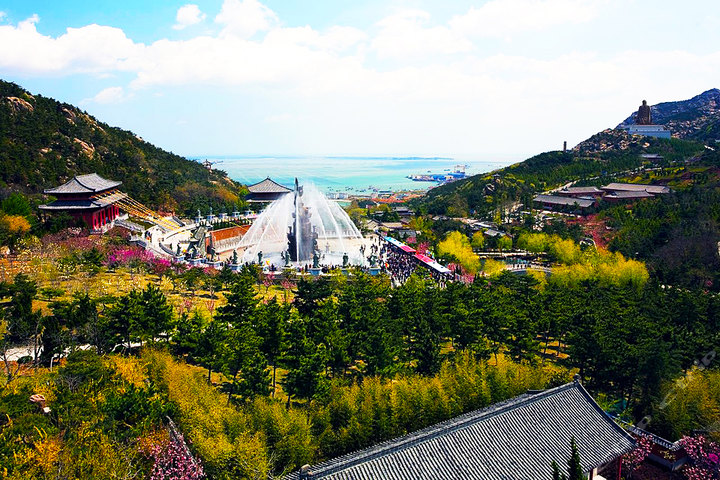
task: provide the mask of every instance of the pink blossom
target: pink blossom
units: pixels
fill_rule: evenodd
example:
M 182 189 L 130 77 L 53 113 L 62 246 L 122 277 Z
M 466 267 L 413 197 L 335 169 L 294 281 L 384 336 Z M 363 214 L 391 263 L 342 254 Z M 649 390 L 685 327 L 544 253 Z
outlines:
M 153 462 L 150 480 L 199 480 L 205 478 L 204 471 L 200 462 L 191 455 L 185 446 L 183 437 L 179 434 L 179 438 L 175 439 L 171 438 L 160 440 L 146 448 L 144 452 Z

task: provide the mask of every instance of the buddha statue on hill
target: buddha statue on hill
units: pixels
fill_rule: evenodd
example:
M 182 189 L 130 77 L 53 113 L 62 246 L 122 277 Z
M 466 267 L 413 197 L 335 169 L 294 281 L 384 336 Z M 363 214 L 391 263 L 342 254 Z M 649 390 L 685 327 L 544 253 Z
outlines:
M 643 100 L 641 105 L 638 110 L 636 120 L 636 125 L 652 125 L 651 112 L 651 107 L 647 104 L 646 100 Z

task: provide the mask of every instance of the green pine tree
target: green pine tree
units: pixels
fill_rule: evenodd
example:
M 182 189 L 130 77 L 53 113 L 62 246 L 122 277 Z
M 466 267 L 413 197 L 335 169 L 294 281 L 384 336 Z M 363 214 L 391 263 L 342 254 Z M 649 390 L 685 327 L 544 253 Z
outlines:
M 584 475 L 583 470 L 580 459 L 578 448 L 574 437 L 571 437 L 571 448 L 572 452 L 571 457 L 568 461 L 568 480 L 586 480 L 587 477 Z
M 551 465 L 553 471 L 553 475 L 552 480 L 567 480 L 567 478 L 565 474 L 560 471 L 558 464 L 554 461 L 553 461 Z

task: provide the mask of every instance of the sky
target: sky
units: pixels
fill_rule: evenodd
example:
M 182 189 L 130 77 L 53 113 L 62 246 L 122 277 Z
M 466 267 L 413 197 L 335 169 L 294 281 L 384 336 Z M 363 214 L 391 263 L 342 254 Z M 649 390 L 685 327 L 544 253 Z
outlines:
M 17 83 L 32 92 L 76 105 L 110 125 L 127 129 L 160 147 L 187 156 L 218 155 L 359 155 L 511 157 L 521 158 L 575 144 L 601 130 L 615 126 L 646 100 L 651 104 L 689 98 L 720 84 L 720 5 L 714 0 L 491 0 L 196 0 L 186 1 L 147 0 L 0 0 L 0 79 Z

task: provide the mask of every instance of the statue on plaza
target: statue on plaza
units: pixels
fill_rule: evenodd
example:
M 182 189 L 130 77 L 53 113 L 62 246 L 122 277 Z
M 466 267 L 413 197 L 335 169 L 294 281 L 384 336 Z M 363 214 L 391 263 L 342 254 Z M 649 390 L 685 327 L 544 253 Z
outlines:
M 263 253 L 262 251 L 259 251 L 257 255 L 258 259 L 258 264 L 261 265 L 262 265 Z
M 641 105 L 638 110 L 636 120 L 636 125 L 652 125 L 651 111 L 651 107 L 647 104 L 646 100 L 643 100 Z
M 232 261 L 233 264 L 236 265 L 238 264 L 238 257 L 237 250 L 233 250 Z
M 319 266 L 319 255 L 317 251 L 315 251 L 313 255 L 313 268 L 318 268 Z
M 347 253 L 344 253 L 342 259 L 343 263 L 343 267 L 347 267 L 349 263 L 349 257 Z
M 377 267 L 377 257 L 374 253 L 372 254 L 371 254 L 369 258 L 370 264 L 371 267 L 373 268 Z

